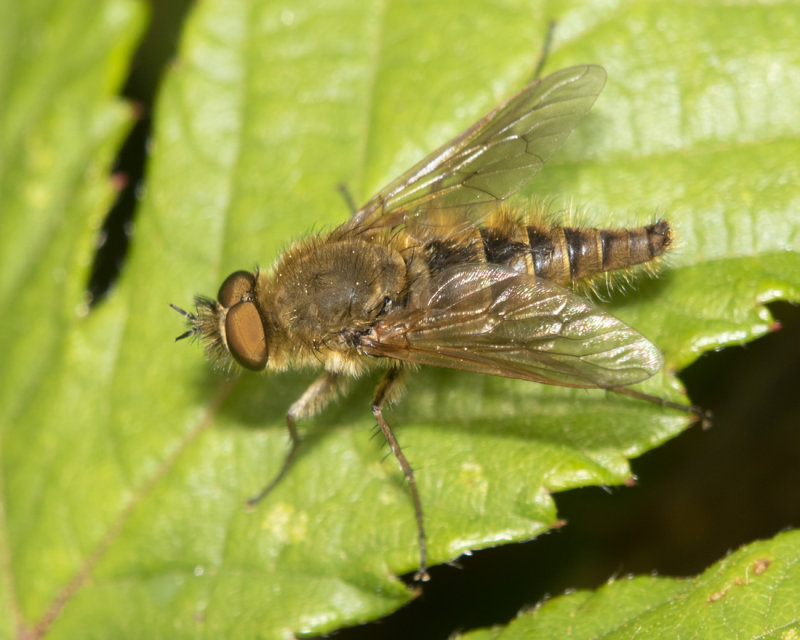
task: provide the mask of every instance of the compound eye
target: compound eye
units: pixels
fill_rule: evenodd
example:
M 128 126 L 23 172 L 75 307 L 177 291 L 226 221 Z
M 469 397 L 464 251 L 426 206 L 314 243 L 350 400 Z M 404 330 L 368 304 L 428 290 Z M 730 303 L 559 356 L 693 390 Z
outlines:
M 227 347 L 235 360 L 244 368 L 257 371 L 265 368 L 268 359 L 266 335 L 259 312 L 254 303 L 247 301 L 235 303 L 228 311 L 225 320 L 225 331 Z
M 250 293 L 253 289 L 255 284 L 255 279 L 252 273 L 244 271 L 236 271 L 228 276 L 221 285 L 218 294 L 218 300 L 223 307 L 228 308 L 241 301 L 243 297 Z

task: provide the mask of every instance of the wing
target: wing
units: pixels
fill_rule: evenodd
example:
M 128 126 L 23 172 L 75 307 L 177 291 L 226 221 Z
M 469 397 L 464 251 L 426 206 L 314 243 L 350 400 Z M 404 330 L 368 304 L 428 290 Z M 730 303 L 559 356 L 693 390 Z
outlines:
M 601 66 L 587 65 L 567 68 L 553 73 L 530 84 L 505 103 L 488 114 L 471 127 L 426 157 L 370 199 L 343 227 L 347 230 L 363 227 L 370 228 L 396 226 L 431 209 L 457 210 L 468 219 L 478 219 L 501 201 L 518 190 L 538 172 L 549 158 L 563 143 L 582 117 L 588 112 L 605 84 L 606 74 Z
M 528 274 L 521 274 L 492 264 L 474 264 L 451 267 L 435 277 L 416 309 L 402 309 L 388 314 L 362 340 L 362 351 L 368 355 L 389 357 L 413 363 L 445 367 L 564 386 L 612 388 L 629 385 L 649 378 L 661 368 L 663 360 L 657 348 L 640 334 L 610 314 L 565 288 Z

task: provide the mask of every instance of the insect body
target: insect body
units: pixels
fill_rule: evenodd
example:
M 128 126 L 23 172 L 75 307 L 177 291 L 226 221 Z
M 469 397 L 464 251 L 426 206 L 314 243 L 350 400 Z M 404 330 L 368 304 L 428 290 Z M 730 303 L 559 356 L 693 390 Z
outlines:
M 565 386 L 616 389 L 649 378 L 662 367 L 662 356 L 652 343 L 607 312 L 567 288 L 569 283 L 606 271 L 647 262 L 670 247 L 670 226 L 665 221 L 630 230 L 583 229 L 549 226 L 500 204 L 538 172 L 593 104 L 605 82 L 605 71 L 596 65 L 564 69 L 535 82 L 384 188 L 339 228 L 291 246 L 269 271 L 235 272 L 224 281 L 215 300 L 198 296 L 195 315 L 175 308 L 188 318 L 190 329 L 178 338 L 199 335 L 213 359 L 256 370 L 322 365 L 324 372 L 286 413 L 292 446 L 278 475 L 251 503 L 259 500 L 273 489 L 290 467 L 300 443 L 295 420 L 319 412 L 342 391 L 343 381 L 376 366 L 387 370 L 373 398 L 372 411 L 409 481 L 417 519 L 420 554 L 419 579 L 427 579 L 423 514 L 413 472 L 382 413 L 383 404 L 400 377 L 404 363 L 434 365 Z

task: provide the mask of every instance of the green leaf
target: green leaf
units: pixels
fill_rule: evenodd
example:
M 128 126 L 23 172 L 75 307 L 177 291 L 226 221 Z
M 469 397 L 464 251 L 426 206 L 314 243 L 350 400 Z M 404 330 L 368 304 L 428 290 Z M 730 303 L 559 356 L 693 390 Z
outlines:
M 594 109 L 526 193 L 551 199 L 554 210 L 572 200 L 593 224 L 632 226 L 662 214 L 677 226 L 678 243 L 657 278 L 616 293 L 608 307 L 663 349 L 670 371 L 690 362 L 702 350 L 747 340 L 769 329 L 768 300 L 800 299 L 799 52 L 794 44 L 800 13 L 794 6 L 622 4 L 612 12 L 589 3 L 556 4 L 553 13 L 526 3 L 292 3 L 219 0 L 197 4 L 186 23 L 180 53 L 162 86 L 145 195 L 126 271 L 109 298 L 85 317 L 82 291 L 91 259 L 91 234 L 112 194 L 105 176 L 126 117 L 111 97 L 141 21 L 135 6 L 118 2 L 74 8 L 2 6 L 4 29 L 15 36 L 0 65 L 2 120 L 0 167 L 0 299 L 8 310 L 0 327 L 0 426 L 2 435 L 1 606 L 11 612 L 0 629 L 46 629 L 54 637 L 210 636 L 277 637 L 326 631 L 386 615 L 415 595 L 395 575 L 417 568 L 416 533 L 412 505 L 402 474 L 373 432 L 369 405 L 377 377 L 359 380 L 344 400 L 302 426 L 304 453 L 278 489 L 252 511 L 243 502 L 273 476 L 287 451 L 284 412 L 314 378 L 313 372 L 226 377 L 211 370 L 199 348 L 171 344 L 183 325 L 166 303 L 187 306 L 194 293 L 213 294 L 229 271 L 271 263 L 292 240 L 346 220 L 349 211 L 335 189 L 344 180 L 360 201 L 523 85 L 533 69 L 549 18 L 559 19 L 545 72 L 577 63 L 603 63 L 610 83 Z M 433 563 L 449 561 L 469 550 L 533 537 L 558 523 L 551 492 L 584 485 L 621 483 L 631 479 L 627 461 L 682 431 L 688 419 L 681 414 L 627 398 L 445 371 L 421 371 L 387 418 L 417 470 Z M 669 370 L 641 388 L 680 400 Z
M 95 332 L 95 318 L 88 318 L 86 287 L 97 231 L 115 195 L 109 170 L 122 138 L 132 123 L 133 110 L 116 96 L 144 20 L 141 6 L 128 0 L 58 2 L 36 1 L 20 3 L 0 1 L 0 203 L 0 305 L 4 311 L 0 324 L 0 490 L 3 494 L 0 509 L 0 637 L 21 636 L 38 624 L 44 629 L 71 594 L 71 585 L 109 531 L 109 523 L 119 516 L 122 496 L 103 481 L 107 473 L 118 474 L 118 468 L 103 451 L 109 443 L 106 428 L 110 407 L 97 381 L 111 379 L 115 367 L 113 342 L 120 323 L 107 324 Z M 79 486 L 92 488 L 90 494 L 73 490 Z
M 714 638 L 795 638 L 800 628 L 800 531 L 782 533 L 773 539 L 750 544 L 720 561 L 695 578 L 679 579 L 650 576 L 632 577 L 614 580 L 596 591 L 580 591 L 552 599 L 532 611 L 524 613 L 507 626 L 480 630 L 460 636 L 464 640 L 491 640 L 568 637 L 577 640 L 584 638 L 603 638 L 608 640 L 693 637 Z

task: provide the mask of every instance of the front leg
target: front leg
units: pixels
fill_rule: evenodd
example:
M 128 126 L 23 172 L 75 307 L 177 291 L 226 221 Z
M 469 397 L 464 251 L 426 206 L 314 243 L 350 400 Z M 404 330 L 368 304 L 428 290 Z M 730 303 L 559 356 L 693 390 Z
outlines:
M 312 416 L 324 410 L 326 406 L 340 394 L 343 379 L 340 375 L 326 371 L 310 385 L 297 401 L 292 404 L 286 415 L 287 425 L 291 441 L 290 449 L 278 473 L 259 493 L 248 500 L 248 505 L 253 506 L 269 494 L 279 483 L 289 470 L 297 456 L 301 441 L 296 426 L 296 420 Z
M 377 389 L 372 404 L 372 411 L 382 432 L 401 467 L 411 489 L 418 529 L 418 543 L 420 555 L 420 563 L 419 568 L 415 575 L 415 581 L 428 581 L 426 539 L 422 507 L 413 470 L 402 451 L 396 438 L 382 414 L 382 406 L 391 390 L 395 387 L 401 374 L 401 369 L 392 366 L 387 372 Z

